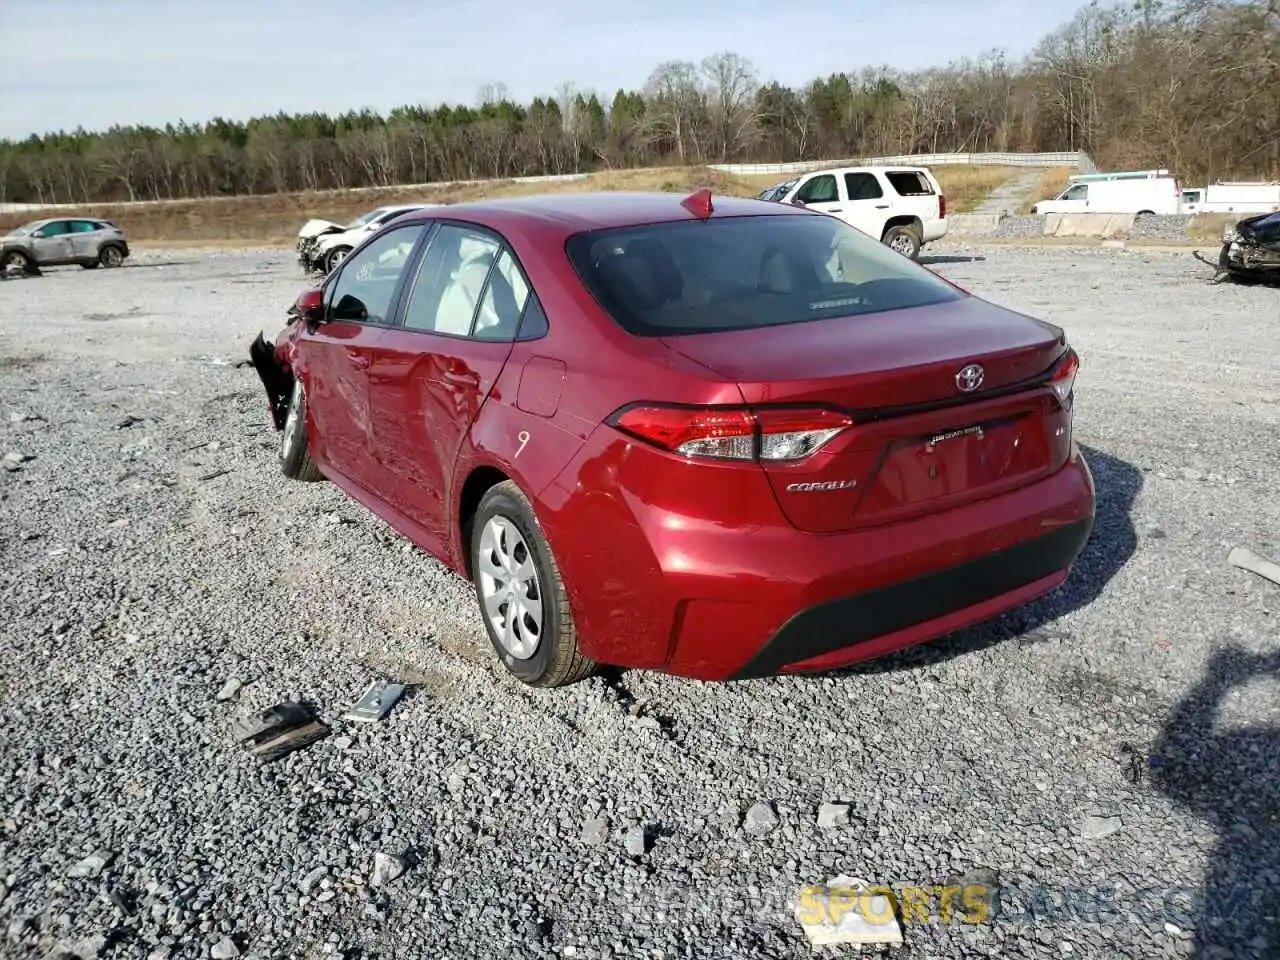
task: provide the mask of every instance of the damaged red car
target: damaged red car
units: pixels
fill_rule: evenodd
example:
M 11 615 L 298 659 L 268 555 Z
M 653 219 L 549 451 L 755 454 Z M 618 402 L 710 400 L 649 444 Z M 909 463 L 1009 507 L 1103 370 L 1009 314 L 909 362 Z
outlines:
M 701 194 L 689 196 L 607 193 L 486 201 L 409 214 L 357 247 L 320 288 L 302 293 L 274 345 L 259 335 L 250 352 L 281 434 L 279 461 L 287 478 L 331 481 L 474 585 L 480 616 L 498 657 L 519 680 L 542 687 L 574 682 L 602 663 L 719 681 L 834 668 L 940 636 L 1026 602 L 1062 583 L 1091 533 L 1095 507 L 1094 480 L 1072 437 L 1073 388 L 1079 361 L 1061 329 L 971 295 L 835 218 L 790 206 Z

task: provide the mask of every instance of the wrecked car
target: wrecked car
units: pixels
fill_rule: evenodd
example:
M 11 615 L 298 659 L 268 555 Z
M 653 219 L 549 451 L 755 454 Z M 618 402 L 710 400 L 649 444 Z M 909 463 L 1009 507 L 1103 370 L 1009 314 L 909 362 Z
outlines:
M 367 212 L 348 224 L 341 225 L 322 219 L 310 219 L 299 231 L 296 245 L 299 261 L 307 272 L 330 273 L 354 248 L 370 235 L 403 214 L 436 205 L 430 204 L 383 206 Z
M 1063 584 L 1094 527 L 1095 483 L 1071 431 L 1078 357 L 1061 328 L 975 297 L 835 217 L 808 209 L 698 192 L 685 198 L 645 193 L 557 194 L 461 204 L 407 214 L 358 245 L 316 288 L 301 292 L 274 343 L 260 333 L 248 349 L 280 434 L 277 461 L 289 480 L 329 481 L 472 584 L 476 612 L 504 669 L 531 686 L 556 687 L 583 679 L 605 664 L 713 681 L 828 670 L 928 641 L 1025 603 Z
M 1273 212 L 1244 218 L 1225 228 L 1217 266 L 1220 278 L 1280 281 L 1280 212 Z

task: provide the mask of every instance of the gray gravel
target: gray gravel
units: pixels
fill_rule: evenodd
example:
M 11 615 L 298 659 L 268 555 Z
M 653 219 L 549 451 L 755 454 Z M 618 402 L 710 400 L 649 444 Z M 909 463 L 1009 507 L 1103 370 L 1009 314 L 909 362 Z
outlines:
M 999 886 L 995 922 L 903 923 L 904 957 L 1265 956 L 1280 888 L 1280 710 L 1276 657 L 1280 588 L 1226 565 L 1233 544 L 1280 555 L 1280 500 L 1273 487 L 1280 429 L 1279 290 L 1204 283 L 1212 271 L 1183 254 L 950 246 L 928 250 L 939 272 L 987 297 L 1065 325 L 1082 356 L 1076 428 L 1099 483 L 1096 534 L 1065 588 L 992 624 L 837 675 L 712 685 L 641 673 L 610 674 L 561 691 L 532 691 L 505 677 L 487 649 L 469 588 L 327 484 L 287 484 L 279 474 L 263 396 L 252 369 L 235 367 L 260 327 L 273 336 L 302 281 L 287 252 L 143 254 L 120 271 L 51 270 L 43 279 L 0 285 L 0 453 L 21 455 L 0 478 L 0 955 L 137 957 L 787 957 L 812 955 L 790 905 L 799 887 L 843 874 L 898 887 L 980 881 Z M 232 718 L 290 697 L 312 702 L 335 735 L 262 768 L 231 739 Z M 416 685 L 382 724 L 345 723 L 340 715 L 377 675 Z M 1203 885 L 1235 912 L 1212 925 L 1190 894 Z M 822 804 L 848 804 L 849 824 L 820 826 Z M 778 820 L 768 833 L 744 828 L 757 803 Z

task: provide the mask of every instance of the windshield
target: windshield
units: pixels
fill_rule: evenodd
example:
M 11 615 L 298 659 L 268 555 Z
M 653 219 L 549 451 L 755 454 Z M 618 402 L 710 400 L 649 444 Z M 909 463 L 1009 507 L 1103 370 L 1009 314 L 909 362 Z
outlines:
M 841 317 L 850 317 L 958 300 L 962 294 L 921 266 L 834 217 L 801 213 L 790 216 L 737 217 L 706 221 L 680 221 L 577 234 L 569 239 L 565 250 L 581 279 L 607 312 L 624 329 L 639 336 L 668 336 L 744 329 Z
M 795 185 L 800 178 L 794 178 L 783 183 L 774 186 L 765 190 L 758 195 L 756 199 L 771 201 L 777 201 L 782 199 Z
M 14 236 L 27 235 L 42 225 L 46 221 L 34 221 L 18 227 L 10 231 L 9 235 Z
M 378 208 L 364 214 L 360 217 L 345 226 L 343 230 L 352 230 L 365 225 L 378 217 L 387 211 L 387 208 Z

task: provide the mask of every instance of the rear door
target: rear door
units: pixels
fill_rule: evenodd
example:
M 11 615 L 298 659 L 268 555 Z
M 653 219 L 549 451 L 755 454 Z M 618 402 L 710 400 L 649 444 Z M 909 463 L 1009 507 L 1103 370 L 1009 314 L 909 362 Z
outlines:
M 84 220 L 70 221 L 71 231 L 69 235 L 72 248 L 72 254 L 76 259 L 96 260 L 98 256 L 98 246 L 104 234 L 96 222 Z
M 442 547 L 449 543 L 449 526 L 457 493 L 453 490 L 454 468 L 462 443 L 509 357 L 525 305 L 530 299 L 530 284 L 503 238 L 484 227 L 456 221 L 442 221 L 432 234 L 407 284 L 396 327 L 386 331 L 373 349 L 369 375 L 373 448 L 381 497 L 419 526 Z
M 847 199 L 843 219 L 852 226 L 876 240 L 880 240 L 883 236 L 885 222 L 892 212 L 890 199 L 886 197 L 884 186 L 873 171 L 848 171 L 842 175 Z
M 325 284 L 325 322 L 300 333 L 299 347 L 304 363 L 302 375 L 314 431 L 312 440 L 318 456 L 338 472 L 370 490 L 376 475 L 370 462 L 370 418 L 367 373 L 372 360 L 372 350 L 392 322 L 396 301 L 413 246 L 426 229 L 423 223 L 415 223 L 388 229 L 348 257 Z

